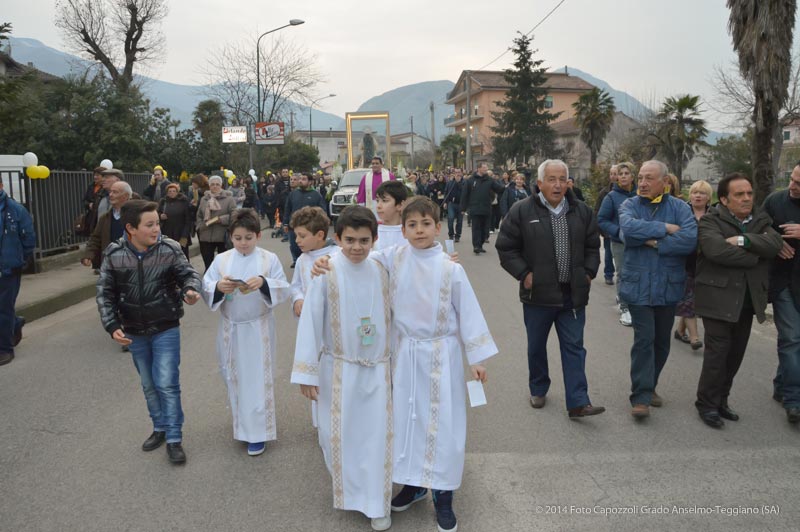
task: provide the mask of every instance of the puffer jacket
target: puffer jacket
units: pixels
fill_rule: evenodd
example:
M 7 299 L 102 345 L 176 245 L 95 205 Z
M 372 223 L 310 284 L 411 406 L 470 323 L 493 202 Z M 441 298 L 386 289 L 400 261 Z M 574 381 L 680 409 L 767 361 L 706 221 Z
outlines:
M 211 195 L 211 191 L 206 191 L 200 202 L 196 215 L 196 228 L 198 239 L 202 242 L 224 242 L 226 233 L 230 222 L 230 216 L 236 208 L 236 203 L 230 190 L 222 190 L 220 198 L 217 198 L 220 208 L 219 210 L 212 210 L 210 214 L 210 218 L 219 217 L 219 221 L 209 226 L 205 224 L 204 215 Z
M 619 288 L 619 298 L 630 305 L 655 306 L 675 305 L 683 297 L 686 274 L 685 267 L 686 257 L 697 247 L 697 223 L 690 207 L 683 200 L 664 194 L 660 203 L 654 204 L 649 199 L 639 196 L 627 199 L 619 209 L 620 235 L 625 246 L 623 271 Z M 666 223 L 678 225 L 680 230 L 671 235 L 666 232 Z M 659 247 L 653 248 L 644 244 L 649 240 L 656 240 Z
M 514 203 L 502 222 L 495 245 L 503 268 L 519 281 L 519 295 L 521 303 L 553 307 L 564 307 L 564 296 L 559 283 L 554 240 L 550 212 L 537 195 Z M 566 196 L 568 203 L 566 215 L 569 231 L 572 273 L 570 285 L 573 308 L 578 309 L 587 305 L 589 299 L 590 279 L 596 276 L 600 263 L 600 240 L 598 227 L 592 210 L 569 190 Z M 533 287 L 529 289 L 524 288 L 524 279 L 530 271 L 533 275 Z
M 98 281 L 96 299 L 103 327 L 111 335 L 117 328 L 136 335 L 151 335 L 178 326 L 183 313 L 183 299 L 186 292 L 191 289 L 201 294 L 201 279 L 189 263 L 176 241 L 163 237 L 140 257 L 125 236 L 111 243 L 105 251 Z
M 597 214 L 598 224 L 604 235 L 608 235 L 614 242 L 622 242 L 619 233 L 619 209 L 623 202 L 629 198 L 636 196 L 636 188 L 633 184 L 631 191 L 627 191 L 620 187 L 615 182 L 610 192 L 606 195 L 601 204 Z
M 699 246 L 695 282 L 695 311 L 699 316 L 734 323 L 738 321 L 744 305 L 745 295 L 748 290 L 755 315 L 761 324 L 765 321 L 771 259 L 777 256 L 783 245 L 783 238 L 771 226 L 772 220 L 766 212 L 753 212 L 753 218 L 743 231 L 742 224 L 723 205 L 711 208 L 698 224 L 698 236 Z M 733 246 L 725 240 L 734 236 L 745 236 L 746 247 Z

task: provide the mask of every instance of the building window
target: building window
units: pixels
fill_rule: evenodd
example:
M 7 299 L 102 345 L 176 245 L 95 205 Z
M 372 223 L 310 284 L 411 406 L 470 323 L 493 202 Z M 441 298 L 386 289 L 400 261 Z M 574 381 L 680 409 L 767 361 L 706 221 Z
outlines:
M 553 107 L 553 97 L 548 95 L 545 99 L 545 106 L 544 104 L 545 109 L 552 109 Z
M 465 115 L 465 110 L 466 109 L 462 108 L 460 110 L 460 116 L 462 119 Z
M 475 105 L 474 108 L 474 115 L 478 115 L 479 113 L 479 109 L 478 105 Z
M 790 139 L 790 131 L 788 130 L 784 130 L 783 133 L 783 140 L 785 141 L 789 141 Z

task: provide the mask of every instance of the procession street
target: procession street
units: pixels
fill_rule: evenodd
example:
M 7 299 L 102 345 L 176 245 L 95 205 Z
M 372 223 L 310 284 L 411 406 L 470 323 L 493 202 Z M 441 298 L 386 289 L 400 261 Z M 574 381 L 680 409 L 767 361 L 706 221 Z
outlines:
M 487 406 L 469 409 L 465 481 L 453 500 L 461 531 L 550 530 L 699 530 L 710 531 L 796 530 L 800 495 L 800 431 L 787 423 L 783 408 L 772 400 L 771 381 L 777 362 L 774 324 L 755 325 L 744 363 L 734 383 L 730 402 L 742 418 L 716 431 L 702 424 L 693 404 L 703 356 L 675 340 L 657 390 L 666 403 L 641 424 L 632 419 L 628 400 L 630 347 L 634 330 L 619 325 L 613 288 L 596 279 L 592 287 L 585 334 L 589 391 L 593 404 L 607 407 L 607 413 L 573 422 L 567 418 L 556 334 L 552 331 L 549 342 L 551 387 L 546 408 L 534 411 L 528 403 L 526 341 L 516 283 L 500 268 L 492 239 L 485 255 L 474 256 L 465 242 L 457 246 L 501 354 L 488 361 Z M 297 323 L 286 303 L 276 310 L 279 351 L 276 360 L 277 442 L 268 443 L 265 455 L 248 458 L 244 443 L 233 441 L 225 387 L 218 371 L 215 345 L 218 317 L 202 303 L 187 308 L 182 324 L 182 396 L 185 415 L 184 444 L 189 460 L 184 467 L 170 466 L 163 448 L 147 454 L 139 446 L 152 430 L 133 363 L 102 329 L 93 299 L 29 324 L 14 363 L 0 369 L 0 531 L 159 531 L 164 530 L 319 531 L 369 530 L 369 520 L 357 513 L 333 510 L 330 479 L 311 422 L 309 403 L 289 381 Z M 429 500 L 393 517 L 392 531 L 436 530 L 432 504 Z M 263 232 L 261 244 L 278 254 L 290 279 L 288 247 Z M 203 271 L 199 256 L 192 262 Z

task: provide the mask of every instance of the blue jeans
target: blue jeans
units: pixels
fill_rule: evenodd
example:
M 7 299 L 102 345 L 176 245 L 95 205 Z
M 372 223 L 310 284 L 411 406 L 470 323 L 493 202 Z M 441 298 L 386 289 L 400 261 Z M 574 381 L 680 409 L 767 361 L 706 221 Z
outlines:
M 298 258 L 302 253 L 302 252 L 296 242 L 296 236 L 294 231 L 290 229 L 288 232 L 290 248 L 293 263 L 296 262 Z
M 585 308 L 570 310 L 562 308 L 523 304 L 524 321 L 526 325 L 528 348 L 529 384 L 530 395 L 543 396 L 547 394 L 551 383 L 548 372 L 547 341 L 552 325 L 555 324 L 560 347 L 567 408 L 569 409 L 591 404 L 588 395 L 588 386 L 585 373 L 585 363 L 586 351 L 583 345 L 583 338 L 585 322 Z
M 171 443 L 180 442 L 182 438 L 182 427 L 184 417 L 181 405 L 179 375 L 180 353 L 180 327 L 176 327 L 151 335 L 143 336 L 128 334 L 132 341 L 129 347 L 135 367 L 139 373 L 147 406 L 155 431 L 166 431 L 166 442 Z
M 656 306 L 629 305 L 628 309 L 631 315 L 634 332 L 634 341 L 631 351 L 631 390 L 630 401 L 631 405 L 640 404 L 649 405 L 653 394 L 657 386 L 659 377 L 669 355 L 672 326 L 674 322 L 675 305 Z
M 12 344 L 14 335 L 22 325 L 22 319 L 15 314 L 15 305 L 17 297 L 19 293 L 21 281 L 21 273 L 0 276 L 0 353 L 14 353 L 14 349 Z
M 448 203 L 447 208 L 448 234 L 450 239 L 454 239 L 454 236 L 459 238 L 461 237 L 463 222 L 463 213 L 457 204 Z M 455 223 L 455 229 L 454 226 L 454 221 Z
M 779 362 L 776 375 L 773 382 L 775 393 L 783 396 L 783 407 L 800 407 L 800 314 L 789 289 L 787 287 L 773 298 L 773 305 L 774 319 L 778 334 L 778 356 Z
M 605 237 L 603 238 L 604 256 L 604 279 L 613 279 L 615 272 L 615 268 L 611 246 L 611 239 Z

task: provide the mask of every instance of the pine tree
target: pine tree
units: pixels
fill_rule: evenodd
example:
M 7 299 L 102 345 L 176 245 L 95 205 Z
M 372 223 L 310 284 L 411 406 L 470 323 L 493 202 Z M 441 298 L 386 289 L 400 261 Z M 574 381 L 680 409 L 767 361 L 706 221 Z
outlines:
M 504 111 L 491 113 L 498 125 L 491 128 L 495 135 L 493 139 L 496 162 L 505 163 L 509 158 L 527 162 L 530 157 L 544 158 L 555 156 L 557 152 L 555 145 L 555 133 L 549 124 L 561 114 L 549 112 L 546 107 L 547 90 L 544 86 L 547 80 L 545 75 L 546 69 L 542 67 L 543 60 L 532 60 L 533 52 L 530 48 L 531 39 L 522 33 L 514 41 L 514 46 L 512 50 L 516 57 L 514 68 L 505 70 L 504 78 L 510 87 L 507 92 L 505 101 L 495 103 Z

